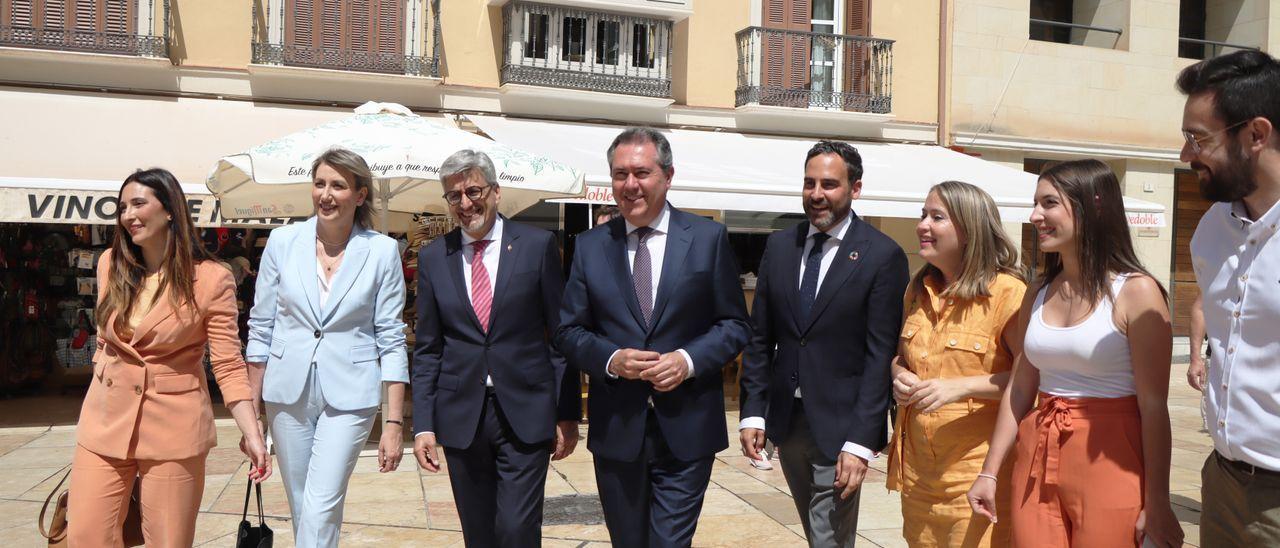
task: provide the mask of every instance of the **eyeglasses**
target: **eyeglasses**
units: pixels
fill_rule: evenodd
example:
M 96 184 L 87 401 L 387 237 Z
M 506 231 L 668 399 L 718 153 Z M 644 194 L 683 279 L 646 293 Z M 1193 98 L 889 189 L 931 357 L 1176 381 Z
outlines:
M 449 205 L 453 206 L 460 205 L 463 194 L 471 201 L 475 202 L 483 199 L 486 195 L 491 185 L 477 186 L 468 187 L 463 191 L 450 191 L 443 194 L 442 197 Z
M 1201 144 L 1214 136 L 1224 133 L 1240 126 L 1250 121 L 1249 119 L 1241 121 L 1220 130 L 1198 137 L 1194 134 L 1188 131 L 1182 131 L 1183 136 L 1192 153 L 1197 155 L 1202 151 Z

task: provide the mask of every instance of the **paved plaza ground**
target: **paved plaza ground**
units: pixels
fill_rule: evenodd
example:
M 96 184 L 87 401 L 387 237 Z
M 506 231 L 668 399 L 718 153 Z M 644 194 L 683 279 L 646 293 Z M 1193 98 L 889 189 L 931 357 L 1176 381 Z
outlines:
M 80 398 L 53 396 L 0 401 L 0 535 L 10 547 L 32 547 L 44 545 L 34 525 L 43 500 L 74 453 L 74 422 Z M 462 536 L 446 472 L 432 474 L 420 471 L 408 453 L 399 471 L 382 475 L 376 472 L 376 450 L 371 446 L 360 459 L 349 487 L 342 538 L 343 547 L 372 546 L 462 546 Z M 740 454 L 735 436 L 731 447 L 717 456 L 694 546 L 804 547 L 803 532 L 780 470 L 764 471 L 754 470 Z M 608 535 L 599 515 L 593 467 L 583 439 L 573 456 L 553 464 L 546 485 L 547 508 L 543 533 L 545 547 L 608 546 Z M 1199 543 L 1200 467 L 1213 445 L 1201 426 L 1199 394 L 1185 384 L 1186 355 L 1172 366 L 1170 403 L 1173 437 L 1172 499 L 1191 547 Z M 236 448 L 238 433 L 230 419 L 218 419 L 219 445 L 209 455 L 205 490 L 196 535 L 196 546 L 232 547 L 244 496 L 246 461 Z M 886 463 L 883 458 L 873 463 L 862 492 L 858 542 L 859 546 L 902 547 L 899 496 L 884 489 Z M 264 485 L 265 507 L 279 547 L 293 545 L 285 497 L 278 473 Z M 736 401 L 729 401 L 726 426 L 735 432 L 738 419 Z

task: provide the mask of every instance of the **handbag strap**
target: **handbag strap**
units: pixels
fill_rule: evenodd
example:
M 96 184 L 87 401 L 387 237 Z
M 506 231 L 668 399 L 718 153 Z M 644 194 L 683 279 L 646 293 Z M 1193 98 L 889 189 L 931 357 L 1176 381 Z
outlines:
M 48 495 L 39 515 L 38 522 L 38 529 L 42 536 L 49 540 L 52 539 L 45 526 L 45 518 L 48 506 L 54 497 L 59 491 L 71 472 L 70 465 L 64 467 L 67 471 Z
M 249 508 L 250 496 L 256 492 L 256 497 L 258 510 L 259 524 L 263 525 L 265 522 L 263 506 L 261 485 L 253 483 L 252 479 L 249 479 L 242 514 L 242 521 L 247 521 L 247 512 Z

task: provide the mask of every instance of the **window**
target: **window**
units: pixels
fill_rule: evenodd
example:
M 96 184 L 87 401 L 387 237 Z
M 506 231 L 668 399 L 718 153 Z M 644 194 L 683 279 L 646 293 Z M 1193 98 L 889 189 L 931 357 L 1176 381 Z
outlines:
M 1122 45 L 1120 40 L 1128 20 L 1131 0 L 1030 0 L 1029 38 L 1035 40 L 1107 48 L 1115 48 Z
M 1205 40 L 1206 12 L 1206 0 L 1180 0 L 1180 7 L 1178 56 L 1182 58 L 1205 59 L 1205 44 L 1201 41 Z
M 1254 9 L 1252 0 L 1180 0 L 1178 57 L 1193 59 L 1205 59 L 1243 49 L 1252 49 L 1268 41 L 1266 30 L 1269 25 L 1267 16 Z
M 840 3 L 835 0 L 814 0 L 812 6 L 812 15 L 810 23 L 812 32 L 819 34 L 811 39 L 810 72 L 810 88 L 814 93 L 813 98 L 819 103 L 830 102 L 823 97 L 835 91 L 838 84 L 838 55 L 837 40 L 829 35 L 841 34 L 839 11 Z
M 285 63 L 290 65 L 353 69 L 380 72 L 403 73 L 404 60 L 391 57 L 404 55 L 405 46 L 404 3 L 398 0 L 355 0 L 343 2 L 320 0 L 285 0 L 285 41 L 290 47 L 285 54 Z
M 582 62 L 586 60 L 587 28 L 587 19 L 578 17 L 563 17 L 561 53 L 561 60 L 572 62 Z
M 667 57 L 673 22 L 646 17 L 556 5 L 512 0 L 504 8 L 506 45 L 501 76 L 501 83 L 538 85 L 660 97 L 670 97 L 670 71 Z
M 596 29 L 595 52 L 595 60 L 596 64 L 617 65 L 619 56 L 620 32 L 621 23 L 617 21 L 608 21 L 602 20 L 597 22 Z
M 530 58 L 547 59 L 547 44 L 549 29 L 549 16 L 545 14 L 528 13 L 524 22 L 524 56 Z
M 654 49 L 655 41 L 655 30 L 654 25 L 648 24 L 633 24 L 633 30 L 631 64 L 634 67 L 645 68 L 655 68 L 655 53 Z

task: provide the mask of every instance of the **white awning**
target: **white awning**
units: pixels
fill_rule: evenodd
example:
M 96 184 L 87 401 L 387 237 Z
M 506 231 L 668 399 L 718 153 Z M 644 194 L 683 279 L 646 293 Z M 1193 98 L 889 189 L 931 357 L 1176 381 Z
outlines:
M 0 222 L 74 224 L 115 224 L 118 207 L 117 197 L 121 185 L 120 181 L 76 179 L 11 177 L 0 177 Z M 240 226 L 266 227 L 287 224 L 290 219 L 264 219 L 228 221 L 220 214 L 218 201 L 203 184 L 182 184 L 192 218 L 199 227 Z
M 661 130 L 671 143 L 676 171 L 667 199 L 679 208 L 790 213 L 802 213 L 800 190 L 805 155 L 816 140 L 752 135 L 738 133 L 675 129 Z M 888 143 L 854 142 L 864 162 L 862 198 L 854 202 L 854 210 L 861 216 L 917 218 L 929 188 L 944 180 L 961 180 L 980 186 L 994 198 L 1005 222 L 1025 222 L 1030 215 L 1037 176 L 937 146 Z M 613 203 L 605 150 L 622 128 L 620 126 L 527 120 L 468 114 L 471 121 L 493 139 L 585 170 L 588 187 L 583 197 L 554 201 L 574 203 Z M 1131 226 L 1165 227 L 1165 208 L 1161 204 L 1125 197 L 1125 206 Z

